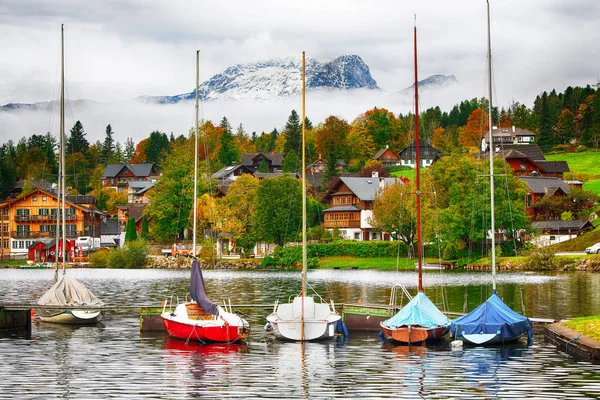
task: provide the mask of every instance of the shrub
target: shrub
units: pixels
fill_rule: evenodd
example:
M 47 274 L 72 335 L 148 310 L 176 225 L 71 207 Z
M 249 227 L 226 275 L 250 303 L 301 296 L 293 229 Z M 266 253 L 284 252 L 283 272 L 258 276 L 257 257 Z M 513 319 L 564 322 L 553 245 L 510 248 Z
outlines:
M 124 247 L 111 250 L 108 256 L 108 265 L 112 268 L 140 268 L 144 267 L 147 261 L 147 243 L 144 239 L 140 239 L 126 243 Z
M 582 145 L 578 145 L 576 148 L 576 152 L 584 152 L 588 150 L 588 148 L 586 146 Z
M 453 260 L 459 258 L 459 253 L 458 248 L 455 243 L 451 242 L 446 245 L 444 249 L 442 258 L 445 260 Z
M 523 264 L 523 269 L 530 270 L 554 270 L 559 267 L 559 263 L 554 254 L 554 250 L 550 247 L 542 247 L 540 248 L 536 248 L 531 251 L 525 260 Z
M 90 260 L 90 265 L 95 268 L 104 268 L 108 266 L 109 252 L 105 251 L 98 251 L 92 253 L 89 258 Z

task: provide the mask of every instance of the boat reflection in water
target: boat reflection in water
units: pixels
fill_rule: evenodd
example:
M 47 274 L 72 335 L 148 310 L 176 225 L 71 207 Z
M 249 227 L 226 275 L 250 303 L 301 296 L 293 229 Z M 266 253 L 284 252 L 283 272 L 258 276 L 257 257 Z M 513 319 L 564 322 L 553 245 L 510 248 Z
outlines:
M 214 355 L 234 353 L 248 353 L 248 344 L 241 342 L 227 344 L 225 343 L 211 343 L 203 344 L 197 341 L 186 341 L 168 337 L 164 342 L 163 349 L 167 350 L 171 350 L 184 352 L 188 352 L 205 356 L 210 355 Z

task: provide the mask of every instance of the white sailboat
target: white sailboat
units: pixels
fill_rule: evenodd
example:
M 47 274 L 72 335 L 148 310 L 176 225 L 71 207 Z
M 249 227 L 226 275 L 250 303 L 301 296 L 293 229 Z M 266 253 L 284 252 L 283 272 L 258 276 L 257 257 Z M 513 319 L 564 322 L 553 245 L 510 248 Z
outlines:
M 203 342 L 233 343 L 245 340 L 250 333 L 250 326 L 246 320 L 242 318 L 241 314 L 232 312 L 231 305 L 225 309 L 210 300 L 206 294 L 201 268 L 194 251 L 191 273 L 190 292 L 192 300 L 177 304 L 174 308 L 170 302 L 165 301 L 161 315 L 164 327 L 170 336 L 179 339 Z M 198 137 L 199 131 L 198 126 L 199 114 L 198 94 L 199 80 L 199 51 L 196 51 L 196 85 L 195 126 L 194 179 L 193 212 L 193 244 L 192 249 L 196 249 L 197 235 L 197 191 Z
M 492 145 L 492 92 L 491 59 L 491 41 L 489 0 L 487 0 L 488 58 L 489 114 L 489 125 L 488 130 L 490 147 L 488 145 L 489 153 L 490 201 L 491 217 L 491 258 L 493 293 L 484 303 L 466 315 L 452 321 L 451 326 L 452 337 L 474 345 L 487 345 L 508 343 L 517 341 L 523 335 L 527 335 L 529 344 L 533 344 L 533 329 L 531 321 L 525 316 L 519 314 L 508 307 L 497 294 L 496 273 L 495 236 L 494 184 L 493 161 L 494 157 Z
M 267 316 L 267 322 L 266 329 L 281 339 L 297 341 L 307 341 L 333 338 L 337 322 L 341 320 L 341 316 L 335 310 L 333 300 L 330 304 L 326 302 L 316 293 L 312 296 L 307 295 L 307 259 L 306 192 L 305 138 L 306 140 L 305 123 L 305 51 L 302 55 L 302 213 L 302 287 L 301 294 L 288 303 L 275 303 L 273 312 Z M 315 296 L 320 301 L 315 301 Z
M 68 251 L 66 237 L 65 194 L 65 175 L 64 171 L 65 159 L 64 139 L 65 135 L 64 130 L 64 28 L 61 24 L 61 83 L 60 116 L 60 136 L 59 140 L 60 146 L 59 173 L 57 195 L 57 214 L 56 237 L 55 241 L 56 267 L 54 275 L 54 285 L 42 296 L 38 299 L 37 304 L 41 306 L 56 306 L 56 308 L 43 308 L 36 311 L 42 321 L 47 322 L 67 324 L 94 324 L 102 318 L 102 311 L 96 308 L 88 309 L 84 306 L 102 307 L 104 303 L 100 300 L 80 282 L 66 274 L 66 255 Z M 62 276 L 58 280 L 59 260 L 62 252 Z M 62 229 L 62 240 L 60 234 Z

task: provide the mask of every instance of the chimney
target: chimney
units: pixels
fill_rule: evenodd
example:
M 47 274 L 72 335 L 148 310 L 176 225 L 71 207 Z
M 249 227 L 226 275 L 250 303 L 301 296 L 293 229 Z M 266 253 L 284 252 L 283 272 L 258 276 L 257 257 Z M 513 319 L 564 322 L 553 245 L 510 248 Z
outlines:
M 532 171 L 532 175 L 533 177 L 537 177 L 538 176 L 538 172 L 536 171 Z
M 378 173 L 379 172 L 375 170 L 373 171 L 372 172 L 372 178 L 377 178 L 379 177 Z
M 515 127 L 513 124 L 512 128 L 512 132 L 515 133 Z
M 382 191 L 384 190 L 385 184 L 385 180 L 382 176 L 380 179 L 379 177 L 379 190 Z
M 390 146 L 386 144 L 386 149 L 390 148 L 388 147 Z

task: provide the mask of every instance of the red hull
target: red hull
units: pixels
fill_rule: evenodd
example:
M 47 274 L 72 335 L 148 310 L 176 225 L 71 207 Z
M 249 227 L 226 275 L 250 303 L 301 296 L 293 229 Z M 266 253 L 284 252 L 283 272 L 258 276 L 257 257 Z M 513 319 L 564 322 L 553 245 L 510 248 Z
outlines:
M 226 324 L 221 326 L 213 326 L 205 327 L 197 325 L 191 325 L 173 321 L 163 318 L 163 324 L 168 334 L 172 337 L 187 340 L 193 340 L 205 342 L 231 343 L 243 340 L 248 336 L 248 331 L 242 328 Z
M 413 326 L 409 328 L 404 326 L 396 329 L 390 329 L 382 326 L 383 336 L 392 343 L 411 345 L 409 344 L 421 344 L 427 342 L 433 342 L 438 341 L 446 337 L 449 331 L 447 327 L 424 328 Z

